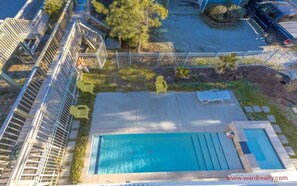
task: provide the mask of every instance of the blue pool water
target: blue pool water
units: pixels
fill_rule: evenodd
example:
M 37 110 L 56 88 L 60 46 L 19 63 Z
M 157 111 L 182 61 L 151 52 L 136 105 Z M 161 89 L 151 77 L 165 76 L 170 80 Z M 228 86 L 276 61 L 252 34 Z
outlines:
M 245 129 L 244 132 L 246 136 L 247 140 L 247 144 L 250 151 L 255 157 L 261 169 L 280 169 L 284 168 L 278 157 L 273 147 L 270 142 L 264 129 Z
M 136 134 L 112 135 L 94 136 L 93 138 L 92 151 L 89 169 L 90 174 L 105 174 L 124 173 L 147 172 L 163 172 L 186 171 L 209 170 L 218 170 L 243 169 L 234 146 L 232 140 L 226 137 L 224 133 L 208 133 L 173 133 L 151 134 Z

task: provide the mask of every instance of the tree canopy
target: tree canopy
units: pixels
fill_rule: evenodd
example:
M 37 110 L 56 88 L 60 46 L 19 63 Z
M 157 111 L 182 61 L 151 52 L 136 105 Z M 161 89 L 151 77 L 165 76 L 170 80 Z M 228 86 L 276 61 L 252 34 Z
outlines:
M 45 0 L 44 7 L 45 12 L 51 16 L 52 17 L 56 16 L 59 12 L 63 5 L 63 1 L 61 0 Z
M 91 2 L 95 10 L 98 14 L 104 14 L 104 15 L 108 14 L 109 11 L 108 10 L 104 5 L 96 0 L 92 0 Z
M 140 47 L 140 45 L 144 45 L 148 42 L 150 29 L 156 27 L 161 26 L 161 21 L 167 17 L 168 12 L 163 6 L 159 4 L 154 0 L 114 0 L 114 2 L 110 5 L 109 9 L 109 13 L 106 19 L 107 24 L 111 27 L 110 35 L 113 37 L 117 37 L 121 40 L 127 41 L 128 44 L 132 47 Z

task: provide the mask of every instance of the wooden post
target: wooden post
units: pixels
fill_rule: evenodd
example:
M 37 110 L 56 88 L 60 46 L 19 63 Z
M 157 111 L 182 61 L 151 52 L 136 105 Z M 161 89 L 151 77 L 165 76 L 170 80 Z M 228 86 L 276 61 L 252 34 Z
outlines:
M 28 118 L 33 118 L 33 116 L 32 116 L 20 109 L 16 108 L 15 110 L 15 114 L 16 113 L 21 116 L 27 119 Z

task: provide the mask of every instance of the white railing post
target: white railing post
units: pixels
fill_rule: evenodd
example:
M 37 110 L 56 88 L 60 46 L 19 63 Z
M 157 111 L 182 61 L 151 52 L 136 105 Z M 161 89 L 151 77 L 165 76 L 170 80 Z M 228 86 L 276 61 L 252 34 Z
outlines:
M 184 68 L 188 60 L 190 53 L 189 51 L 187 54 L 187 56 L 183 64 L 183 66 Z
M 159 66 L 160 56 L 160 52 L 158 52 L 157 67 L 158 69 Z
M 275 54 L 279 52 L 279 50 L 276 50 L 269 58 L 265 60 L 264 64 L 266 65 L 267 62 L 272 59 L 272 58 Z
M 116 56 L 116 60 L 117 64 L 119 70 L 120 67 L 119 62 L 118 52 L 116 50 L 115 54 Z
M 221 54 L 219 51 L 215 57 L 216 58 L 218 58 Z M 215 67 L 214 61 L 212 61 L 212 67 Z
M 130 51 L 129 53 L 129 62 L 130 68 L 132 65 L 132 55 Z

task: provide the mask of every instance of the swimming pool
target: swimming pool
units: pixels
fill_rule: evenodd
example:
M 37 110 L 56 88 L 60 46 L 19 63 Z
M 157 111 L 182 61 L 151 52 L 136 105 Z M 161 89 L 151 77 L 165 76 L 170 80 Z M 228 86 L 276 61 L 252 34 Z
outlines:
M 203 132 L 199 133 L 169 133 L 147 134 L 129 134 L 93 136 L 91 157 L 89 169 L 89 174 L 106 174 L 127 173 L 150 172 L 165 172 L 188 171 L 211 170 L 237 170 L 242 169 L 242 166 L 232 140 L 226 137 L 225 133 L 214 133 Z
M 283 169 L 283 166 L 278 157 L 264 129 L 244 129 L 244 132 L 246 136 L 247 140 L 247 145 L 250 151 L 255 157 L 261 169 Z

